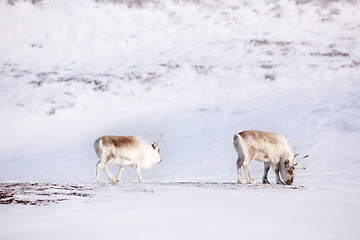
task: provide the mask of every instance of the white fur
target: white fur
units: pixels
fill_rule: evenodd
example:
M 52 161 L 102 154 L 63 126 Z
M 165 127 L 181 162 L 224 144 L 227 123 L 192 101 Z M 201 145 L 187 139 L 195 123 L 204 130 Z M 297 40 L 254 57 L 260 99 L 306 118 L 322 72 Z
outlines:
M 241 171 L 241 167 L 244 166 L 244 168 L 248 183 L 254 183 L 254 181 L 251 177 L 249 170 L 249 165 L 253 159 L 264 162 L 264 166 L 263 183 L 269 183 L 267 176 L 270 166 L 273 167 L 276 177 L 276 184 L 285 184 L 280 178 L 279 173 L 280 172 L 282 179 L 288 184 L 292 184 L 294 173 L 295 175 L 294 162 L 294 153 L 290 145 L 285 137 L 278 133 L 271 133 L 253 130 L 236 133 L 234 136 L 234 140 L 233 144 L 238 154 L 237 166 L 238 174 L 238 183 L 244 183 Z M 288 173 L 292 171 L 292 175 Z
M 129 136 L 125 138 L 133 138 L 135 143 L 126 146 L 118 147 L 113 146 L 115 145 L 105 146 L 103 143 L 101 138 L 97 139 L 94 144 L 94 148 L 97 155 L 100 159 L 97 165 L 97 181 L 101 181 L 101 170 L 104 169 L 108 176 L 111 181 L 121 181 L 121 177 L 124 170 L 126 166 L 131 166 L 135 168 L 140 182 L 143 180 L 141 174 L 141 168 L 150 169 L 154 164 L 162 162 L 162 160 L 158 146 L 154 142 L 154 148 L 150 143 L 146 142 L 138 136 Z M 116 165 L 120 166 L 119 172 L 116 178 L 116 180 L 107 167 L 109 164 Z M 111 136 L 114 138 L 121 138 L 118 136 Z

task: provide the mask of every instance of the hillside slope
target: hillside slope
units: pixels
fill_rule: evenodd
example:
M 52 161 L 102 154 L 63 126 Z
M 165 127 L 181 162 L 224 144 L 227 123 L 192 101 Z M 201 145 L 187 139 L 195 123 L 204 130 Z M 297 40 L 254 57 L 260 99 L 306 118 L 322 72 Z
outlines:
M 256 129 L 284 133 L 297 153 L 312 155 L 306 162 L 308 169 L 298 174 L 295 184 L 309 184 L 334 182 L 359 184 L 360 103 L 360 7 L 358 1 L 230 1 L 166 1 L 159 3 L 135 1 L 139 4 L 122 1 L 86 1 L 45 0 L 33 4 L 29 1 L 0 2 L 0 107 L 1 157 L 0 180 L 41 181 L 94 181 L 96 158 L 92 148 L 93 142 L 100 135 L 111 134 L 123 135 L 136 134 L 145 138 L 147 133 L 152 133 L 154 138 L 165 131 L 164 143 L 162 147 L 163 163 L 144 173 L 144 178 L 149 181 L 168 180 L 202 180 L 235 181 L 235 168 L 236 154 L 232 145 L 232 137 L 235 132 L 247 129 Z M 262 165 L 254 163 L 253 171 L 256 179 L 261 179 Z M 137 175 L 128 169 L 124 181 L 135 181 Z

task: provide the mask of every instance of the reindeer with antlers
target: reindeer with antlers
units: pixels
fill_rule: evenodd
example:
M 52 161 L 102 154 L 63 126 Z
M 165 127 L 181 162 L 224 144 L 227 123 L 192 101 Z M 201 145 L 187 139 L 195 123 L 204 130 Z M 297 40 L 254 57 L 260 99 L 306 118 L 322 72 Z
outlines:
M 254 181 L 251 177 L 250 172 L 248 167 L 253 159 L 264 162 L 264 172 L 262 181 L 265 185 L 270 183 L 267 178 L 268 172 L 271 166 L 273 167 L 276 177 L 276 184 L 284 184 L 291 185 L 293 182 L 296 169 L 305 169 L 305 167 L 301 167 L 300 164 L 303 159 L 308 157 L 309 155 L 304 156 L 297 164 L 294 160 L 298 154 L 294 154 L 294 153 L 286 138 L 282 134 L 276 133 L 272 133 L 254 130 L 250 130 L 237 133 L 234 136 L 234 140 L 233 144 L 238 154 L 237 166 L 238 176 L 238 183 L 244 183 L 242 176 L 242 172 L 241 168 L 244 167 L 244 168 L 248 183 L 254 183 Z
M 122 174 L 126 166 L 131 166 L 135 168 L 140 182 L 142 183 L 141 168 L 149 169 L 155 164 L 160 163 L 162 160 L 159 147 L 161 139 L 164 135 L 162 134 L 157 143 L 150 144 L 150 136 L 148 135 L 148 142 L 145 141 L 137 136 L 103 136 L 97 139 L 94 144 L 94 148 L 97 155 L 100 159 L 97 164 L 97 181 L 101 181 L 101 170 L 104 169 L 110 180 L 120 182 Z M 108 168 L 108 164 L 119 165 L 120 167 L 116 180 Z

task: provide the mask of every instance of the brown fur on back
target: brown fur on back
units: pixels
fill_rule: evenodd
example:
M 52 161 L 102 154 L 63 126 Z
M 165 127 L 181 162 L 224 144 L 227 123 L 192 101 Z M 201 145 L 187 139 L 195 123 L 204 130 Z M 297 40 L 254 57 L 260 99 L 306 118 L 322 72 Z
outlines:
M 122 147 L 127 147 L 134 146 L 136 141 L 135 137 L 133 136 L 103 136 L 101 138 L 103 146 L 113 146 L 117 148 Z
M 239 133 L 240 136 L 244 138 L 251 138 L 258 142 L 258 141 L 269 142 L 267 143 L 277 144 L 278 142 L 278 141 L 276 137 L 276 133 L 272 133 L 255 130 L 247 130 L 249 131 L 244 131 Z

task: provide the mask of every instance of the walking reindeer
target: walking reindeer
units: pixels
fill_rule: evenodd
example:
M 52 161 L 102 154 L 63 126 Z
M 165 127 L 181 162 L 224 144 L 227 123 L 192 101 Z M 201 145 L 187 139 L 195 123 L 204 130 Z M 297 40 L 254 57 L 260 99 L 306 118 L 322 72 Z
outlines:
M 97 139 L 94 144 L 94 148 L 97 155 L 100 159 L 97 164 L 97 181 L 101 181 L 101 170 L 104 169 L 110 180 L 120 182 L 123 171 L 127 166 L 131 166 L 135 168 L 138 176 L 139 182 L 143 181 L 141 174 L 141 168 L 149 169 L 155 164 L 161 163 L 162 159 L 159 147 L 163 135 L 162 133 L 157 143 L 150 144 L 137 136 L 103 136 Z M 115 165 L 119 165 L 120 167 L 118 174 L 116 178 L 110 173 L 108 166 L 110 164 Z M 150 141 L 150 136 L 148 136 L 148 140 Z

